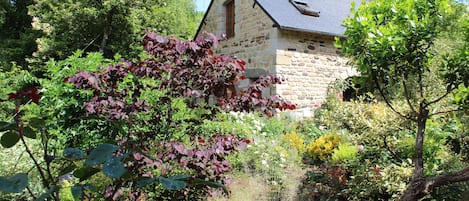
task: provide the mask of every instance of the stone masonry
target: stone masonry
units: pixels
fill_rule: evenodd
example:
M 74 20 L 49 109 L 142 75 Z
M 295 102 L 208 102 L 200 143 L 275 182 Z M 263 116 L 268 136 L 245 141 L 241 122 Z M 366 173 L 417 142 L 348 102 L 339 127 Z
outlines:
M 288 30 L 283 30 L 273 27 L 274 23 L 268 15 L 252 0 L 235 0 L 235 35 L 227 40 L 222 42 L 215 52 L 219 54 L 233 55 L 247 62 L 246 77 L 253 79 L 268 74 L 277 74 L 285 77 L 287 81 L 264 92 L 267 95 L 280 95 L 296 104 L 298 108 L 296 112 L 298 116 L 311 116 L 311 110 L 319 106 L 326 98 L 330 84 L 337 80 L 341 80 L 357 74 L 347 64 L 347 59 L 340 56 L 341 50 L 334 47 L 334 37 L 320 34 Z M 227 0 L 214 0 L 212 5 L 202 25 L 201 30 L 217 34 L 225 33 L 225 8 L 223 4 Z

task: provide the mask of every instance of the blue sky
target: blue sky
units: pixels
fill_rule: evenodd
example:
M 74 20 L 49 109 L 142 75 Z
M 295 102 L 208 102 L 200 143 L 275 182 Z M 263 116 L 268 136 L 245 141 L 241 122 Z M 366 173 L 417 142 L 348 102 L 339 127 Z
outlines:
M 196 10 L 199 11 L 206 11 L 206 9 L 207 9 L 209 5 L 211 0 L 194 0 L 196 5 Z

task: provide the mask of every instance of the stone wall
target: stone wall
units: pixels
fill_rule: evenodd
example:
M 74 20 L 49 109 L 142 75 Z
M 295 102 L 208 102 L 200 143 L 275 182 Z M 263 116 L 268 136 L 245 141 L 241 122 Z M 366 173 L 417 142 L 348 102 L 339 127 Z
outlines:
M 292 101 L 298 105 L 298 109 L 306 112 L 305 116 L 309 116 L 307 109 L 316 108 L 325 101 L 330 85 L 337 80 L 342 80 L 358 74 L 347 65 L 347 59 L 340 56 L 342 50 L 334 47 L 335 40 L 333 36 L 329 36 L 312 33 L 301 32 L 288 30 L 279 30 L 279 40 L 276 44 L 276 72 L 287 77 L 287 81 L 285 85 L 277 85 L 276 90 L 277 94 L 282 96 Z
M 263 11 L 257 4 L 253 8 L 254 0 L 235 0 L 235 36 L 230 38 L 226 41 L 222 42 L 215 52 L 219 54 L 233 55 L 247 62 L 247 76 L 251 78 L 255 78 L 262 74 L 275 73 L 274 69 L 275 55 L 276 52 L 272 45 L 276 42 L 277 29 L 273 27 L 273 22 Z M 212 7 L 209 11 L 201 30 L 217 34 L 223 34 L 225 31 L 225 8 L 223 4 L 227 0 L 214 0 Z
M 330 84 L 337 80 L 341 80 L 357 74 L 346 64 L 346 59 L 339 56 L 341 50 L 334 47 L 334 37 L 311 33 L 278 29 L 274 27 L 274 23 L 266 13 L 256 4 L 253 8 L 254 0 L 235 0 L 235 36 L 221 43 L 215 51 L 218 54 L 234 55 L 246 61 L 246 74 L 248 78 L 255 78 L 263 74 L 278 74 L 287 78 L 287 82 L 265 91 L 265 95 L 274 94 L 282 96 L 298 105 L 298 116 L 311 116 L 311 109 L 317 107 L 325 100 Z M 201 29 L 216 34 L 223 34 L 225 30 L 225 8 L 223 4 L 227 0 L 215 0 Z

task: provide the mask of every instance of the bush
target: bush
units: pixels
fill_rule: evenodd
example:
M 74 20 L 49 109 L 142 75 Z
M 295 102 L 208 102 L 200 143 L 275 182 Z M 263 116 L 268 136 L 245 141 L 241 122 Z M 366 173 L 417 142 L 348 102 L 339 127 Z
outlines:
M 301 135 L 294 131 L 292 132 L 290 132 L 282 136 L 282 139 L 286 145 L 286 147 L 292 148 L 296 150 L 301 157 L 305 152 L 306 150 L 306 145 L 304 140 L 302 136 L 299 136 Z
M 333 151 L 331 159 L 335 163 L 344 162 L 348 160 L 352 160 L 356 158 L 356 154 L 357 154 L 359 149 L 358 146 L 354 146 L 346 143 L 342 143 Z
M 320 126 L 330 130 L 346 130 L 346 132 L 350 133 L 353 143 L 367 145 L 384 146 L 384 139 L 390 141 L 402 131 L 406 131 L 413 127 L 404 119 L 396 114 L 383 103 L 381 102 L 371 102 L 369 103 L 362 100 L 358 100 L 350 102 L 343 102 L 333 95 L 329 95 L 325 103 L 315 113 L 316 123 Z M 398 103 L 394 105 L 404 105 Z
M 319 163 L 323 162 L 330 161 L 332 154 L 342 141 L 342 140 L 339 134 L 334 133 L 330 133 L 322 136 L 317 139 L 315 139 L 312 143 L 307 146 L 307 153 L 309 157 L 311 157 L 314 162 Z
M 312 167 L 314 177 L 320 185 L 312 186 L 313 191 L 321 192 L 323 196 L 331 192 L 339 192 L 348 200 L 384 200 L 397 199 L 401 196 L 412 176 L 413 170 L 412 160 L 415 148 L 415 134 L 414 127 L 389 109 L 384 103 L 374 102 L 366 102 L 359 100 L 351 102 L 343 102 L 333 97 L 329 97 L 327 102 L 321 107 L 315 115 L 317 117 L 316 122 L 322 127 L 334 130 L 341 130 L 345 133 L 351 133 L 334 148 L 333 143 L 329 143 L 321 137 L 307 146 L 312 150 L 316 159 L 329 158 L 329 160 L 317 160 L 319 167 Z M 464 160 L 468 153 L 461 153 L 466 133 L 460 119 L 454 116 L 448 116 L 440 117 L 436 116 L 427 121 L 426 137 L 424 146 L 425 170 L 425 175 L 431 176 L 460 169 L 467 165 Z M 461 183 L 439 188 L 432 193 L 429 199 L 444 200 L 461 200 L 464 189 L 467 189 L 467 182 Z M 334 186 L 329 180 L 318 180 L 318 175 L 328 175 L 331 168 L 340 167 L 345 173 L 346 182 L 339 186 Z M 360 145 L 360 150 L 358 150 L 354 144 Z M 333 164 L 327 163 L 332 159 Z M 405 110 L 404 107 L 397 110 Z
M 232 168 L 226 157 L 246 147 L 250 140 L 241 139 L 234 134 L 198 133 L 196 127 L 205 120 L 212 120 L 211 115 L 223 111 L 259 111 L 268 117 L 278 110 L 292 109 L 296 107 L 278 96 L 260 97 L 260 89 L 282 81 L 276 76 L 264 76 L 244 90 L 236 92 L 233 86 L 238 80 L 243 79 L 244 61 L 227 56 L 216 56 L 210 49 L 220 38 L 208 34 L 210 38 L 199 37 L 194 41 L 181 41 L 175 38 L 167 38 L 149 32 L 142 41 L 149 55 L 145 60 L 135 63 L 103 60 L 99 54 L 92 54 L 80 59 L 80 52 L 64 61 L 47 63 L 52 77 L 41 80 L 42 88 L 36 86 L 20 87 L 5 97 L 2 93 L 1 102 L 14 102 L 12 109 L 4 116 L 11 119 L 0 124 L 2 135 L 1 146 L 10 148 L 25 137 L 41 139 L 43 151 L 38 157 L 25 147 L 26 151 L 40 174 L 41 182 L 46 190 L 40 198 L 57 200 L 66 193 L 67 186 L 54 185 L 62 175 L 72 173 L 77 180 L 71 179 L 74 199 L 90 199 L 95 197 L 109 199 L 144 199 L 152 194 L 150 199 L 200 199 L 221 188 L 227 193 L 224 185 L 230 183 L 225 174 Z M 22 172 L 10 177 L 0 177 L 0 191 L 21 192 L 28 186 L 28 176 Z M 216 105 L 196 104 L 201 101 L 207 101 L 215 96 Z M 282 133 L 279 126 L 268 131 Z M 256 128 L 260 132 L 262 128 L 257 123 Z M 162 186 L 165 190 L 155 193 Z M 274 162 L 283 159 L 274 157 Z

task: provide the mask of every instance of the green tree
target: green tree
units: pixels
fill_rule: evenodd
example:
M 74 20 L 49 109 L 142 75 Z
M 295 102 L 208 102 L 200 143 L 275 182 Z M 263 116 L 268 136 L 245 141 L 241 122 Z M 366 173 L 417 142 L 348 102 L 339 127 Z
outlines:
M 433 116 L 461 110 L 460 106 L 448 104 L 444 107 L 436 107 L 439 103 L 451 100 L 455 91 L 461 86 L 469 86 L 469 67 L 468 62 L 469 58 L 468 17 L 466 6 L 458 6 L 455 2 L 448 0 L 377 0 L 366 3 L 365 0 L 357 10 L 352 10 L 353 15 L 344 22 L 347 39 L 344 43 L 344 53 L 351 58 L 351 62 L 357 67 L 363 77 L 373 83 L 389 107 L 404 118 L 417 124 L 414 160 L 414 171 L 412 179 L 400 200 L 416 200 L 425 196 L 431 192 L 433 188 L 452 183 L 469 180 L 469 166 L 457 172 L 430 177 L 424 176 L 424 168 L 423 147 L 427 120 Z M 454 49 L 446 54 L 437 54 L 436 42 L 449 28 L 452 33 L 465 34 L 461 42 L 455 45 Z M 396 110 L 391 101 L 396 91 L 406 100 L 409 112 Z M 434 87 L 435 75 L 442 87 Z M 463 8 L 462 12 L 458 12 L 458 8 Z
M 128 59 L 136 59 L 142 51 L 140 41 L 143 35 L 143 30 L 147 30 L 188 39 L 194 35 L 199 18 L 192 0 L 109 0 L 96 1 L 92 0 L 61 1 L 55 0 L 36 0 L 34 5 L 30 7 L 30 13 L 34 18 L 33 27 L 44 32 L 44 36 L 38 40 L 38 50 L 35 54 L 36 62 L 42 62 L 53 58 L 57 60 L 61 60 L 72 54 L 75 50 L 80 49 L 86 52 L 102 52 L 106 58 L 110 58 L 117 53 Z
M 12 61 L 13 62 L 20 66 L 27 67 L 27 63 L 26 58 L 30 57 L 34 51 L 36 51 L 35 39 L 40 35 L 40 31 L 34 31 L 31 25 L 32 17 L 28 15 L 28 6 L 32 4 L 34 0 L 0 0 L 0 66 L 11 66 Z

